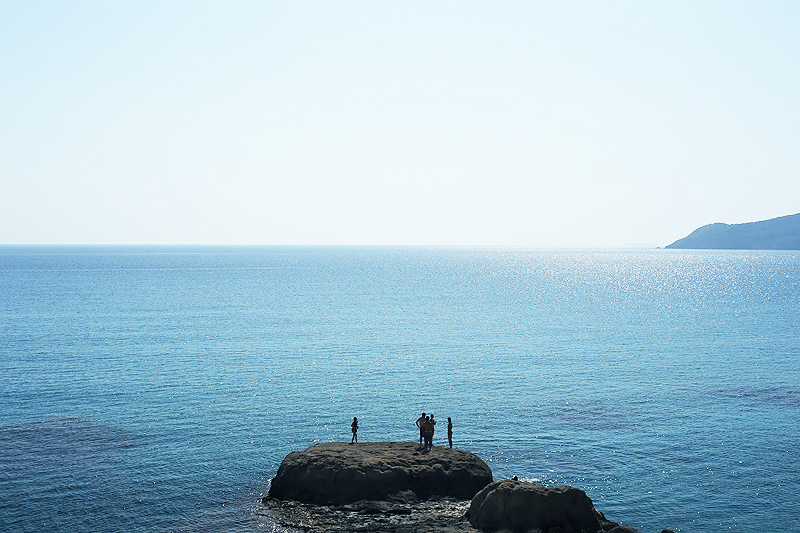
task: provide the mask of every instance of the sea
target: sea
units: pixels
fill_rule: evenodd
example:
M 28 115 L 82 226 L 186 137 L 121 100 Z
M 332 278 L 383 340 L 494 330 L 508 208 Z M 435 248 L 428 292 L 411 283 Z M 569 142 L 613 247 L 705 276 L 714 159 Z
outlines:
M 477 454 L 491 467 L 495 480 L 514 476 L 543 485 L 571 485 L 582 489 L 607 518 L 644 532 L 800 531 L 800 251 L 694 251 L 655 249 L 556 249 L 489 247 L 0 246 L 0 532 L 289 533 L 260 504 L 285 454 L 322 442 L 351 440 L 350 421 L 359 417 L 359 441 L 418 441 L 417 419 L 424 410 L 440 422 L 433 444 L 445 445 L 447 417 L 453 420 L 454 446 Z

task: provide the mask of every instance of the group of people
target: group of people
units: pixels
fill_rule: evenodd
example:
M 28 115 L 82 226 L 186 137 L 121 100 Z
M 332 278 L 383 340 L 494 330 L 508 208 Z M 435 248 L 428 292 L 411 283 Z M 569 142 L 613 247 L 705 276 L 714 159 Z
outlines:
M 430 450 L 433 446 L 433 438 L 436 422 L 433 414 L 427 415 L 423 412 L 421 417 L 416 420 L 416 425 L 420 431 L 420 447 L 426 450 Z M 351 426 L 352 436 L 351 443 L 357 443 L 357 433 L 359 426 L 357 417 L 354 417 Z M 452 419 L 448 417 L 447 435 L 449 447 L 453 448 L 452 439 L 453 430 L 452 427 Z
M 424 411 L 421 416 L 416 420 L 415 425 L 420 429 L 420 447 L 429 451 L 433 446 L 432 442 L 435 430 L 436 421 L 433 414 L 427 415 Z M 450 417 L 448 417 L 448 424 L 447 431 L 449 447 L 452 448 L 452 421 Z

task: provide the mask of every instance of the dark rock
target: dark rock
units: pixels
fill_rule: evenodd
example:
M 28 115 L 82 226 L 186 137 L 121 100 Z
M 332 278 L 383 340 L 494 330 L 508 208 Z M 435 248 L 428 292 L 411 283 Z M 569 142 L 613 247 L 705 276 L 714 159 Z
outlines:
M 363 501 L 352 505 L 341 506 L 343 510 L 351 510 L 358 513 L 368 515 L 376 515 L 380 514 L 393 515 L 404 515 L 411 514 L 411 508 L 407 505 L 399 505 L 383 501 Z
M 594 513 L 597 517 L 599 521 L 602 531 L 607 532 L 611 531 L 613 528 L 621 526 L 619 524 L 609 520 L 605 517 L 603 513 L 595 509 Z
M 577 488 L 565 486 L 545 487 L 530 483 L 511 480 L 504 480 L 491 483 L 478 493 L 472 500 L 468 513 L 469 522 L 474 526 L 483 529 L 506 529 L 525 532 L 537 529 L 546 532 L 553 528 L 576 531 L 584 530 L 588 533 L 595 533 L 602 530 L 591 500 L 584 492 Z
M 639 533 L 639 531 L 633 528 L 624 526 L 617 525 L 617 526 L 606 532 L 609 533 Z
M 385 514 L 387 510 L 376 505 L 371 505 L 373 506 L 368 506 L 358 512 L 362 514 L 370 515 Z
M 437 447 L 428 452 L 421 451 L 416 443 L 379 442 L 375 443 L 322 443 L 302 451 L 290 452 L 283 461 L 271 485 L 269 495 L 280 499 L 290 499 L 310 503 L 339 505 L 364 500 L 401 500 L 449 497 L 468 500 L 493 480 L 491 471 L 486 463 L 474 454 L 463 450 Z
M 288 531 L 301 531 L 308 533 L 483 533 L 471 525 L 464 517 L 469 505 L 469 500 L 440 499 L 417 501 L 412 505 L 398 505 L 388 502 L 359 502 L 342 506 L 320 505 L 304 503 L 293 500 L 281 500 L 269 497 L 264 505 L 256 509 L 256 514 L 261 515 Z

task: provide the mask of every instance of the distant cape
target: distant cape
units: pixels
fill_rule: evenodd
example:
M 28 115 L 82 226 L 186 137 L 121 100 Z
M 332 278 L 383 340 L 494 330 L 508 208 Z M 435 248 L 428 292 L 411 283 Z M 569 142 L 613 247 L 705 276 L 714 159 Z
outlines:
M 670 244 L 665 248 L 678 249 L 728 249 L 751 250 L 800 250 L 800 213 L 767 220 L 749 223 L 735 224 L 714 223 L 698 228 L 689 235 Z

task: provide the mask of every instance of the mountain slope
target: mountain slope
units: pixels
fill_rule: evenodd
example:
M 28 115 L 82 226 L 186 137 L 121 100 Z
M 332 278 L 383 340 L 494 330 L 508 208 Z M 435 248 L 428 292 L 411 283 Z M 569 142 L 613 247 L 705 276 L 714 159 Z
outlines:
M 739 224 L 728 224 L 720 223 L 710 224 L 699 228 L 686 237 L 678 240 L 666 247 L 674 249 L 738 249 L 769 250 L 800 250 L 800 213 L 792 215 L 785 216 L 763 221 Z

